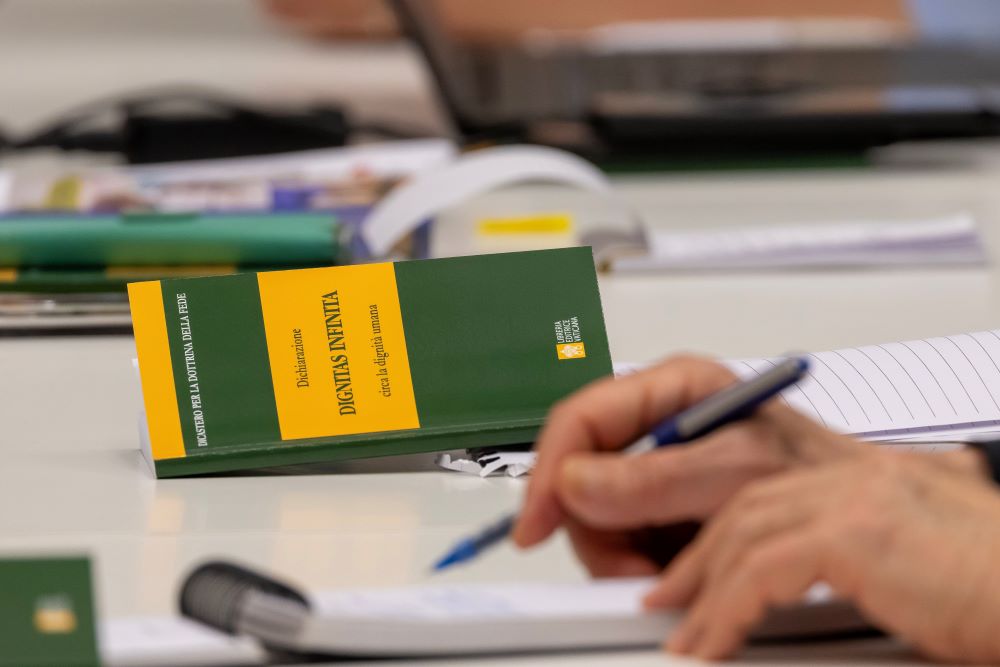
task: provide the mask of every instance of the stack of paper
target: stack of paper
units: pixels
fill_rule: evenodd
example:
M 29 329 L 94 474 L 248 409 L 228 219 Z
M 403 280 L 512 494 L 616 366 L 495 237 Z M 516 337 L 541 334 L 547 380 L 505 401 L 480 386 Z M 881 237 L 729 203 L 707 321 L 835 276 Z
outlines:
M 987 255 L 974 219 L 969 214 L 959 214 L 946 218 L 907 222 L 858 222 L 824 225 L 759 227 L 687 232 L 648 230 L 645 239 L 646 253 L 620 255 L 609 262 L 612 269 L 623 271 L 662 270 L 735 270 L 813 267 L 983 264 Z
M 103 664 L 107 667 L 206 667 L 219 664 L 230 667 L 267 664 L 267 652 L 255 638 L 231 635 L 187 618 L 165 616 L 122 618 L 103 621 L 100 625 L 99 645 Z

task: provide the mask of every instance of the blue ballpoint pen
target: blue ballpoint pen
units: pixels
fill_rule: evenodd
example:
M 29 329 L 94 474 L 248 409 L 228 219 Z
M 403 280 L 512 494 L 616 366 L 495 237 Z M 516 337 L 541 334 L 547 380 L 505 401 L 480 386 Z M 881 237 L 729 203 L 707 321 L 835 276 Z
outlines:
M 659 424 L 649 434 L 632 445 L 626 451 L 639 453 L 663 446 L 686 442 L 699 438 L 720 427 L 748 416 L 759 406 L 802 379 L 807 374 L 809 365 L 806 358 L 790 358 L 751 379 L 739 382 L 705 399 L 697 404 Z M 503 540 L 508 536 L 516 521 L 516 514 L 509 514 L 474 536 L 462 540 L 433 566 L 433 571 L 438 572 L 457 564 L 471 560 L 487 549 Z

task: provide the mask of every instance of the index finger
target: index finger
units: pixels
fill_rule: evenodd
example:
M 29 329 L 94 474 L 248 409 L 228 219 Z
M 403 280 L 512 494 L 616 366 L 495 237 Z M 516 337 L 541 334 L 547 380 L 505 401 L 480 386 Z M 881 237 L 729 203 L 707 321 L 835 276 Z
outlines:
M 550 413 L 536 443 L 538 458 L 530 479 L 524 505 L 513 533 L 514 542 L 523 548 L 542 542 L 562 523 L 564 516 L 555 492 L 555 481 L 562 462 L 570 455 L 581 452 L 616 450 L 628 445 L 665 417 L 678 412 L 733 383 L 737 377 L 722 365 L 705 358 L 679 355 L 649 369 L 618 379 L 610 378 L 593 383 L 555 406 Z

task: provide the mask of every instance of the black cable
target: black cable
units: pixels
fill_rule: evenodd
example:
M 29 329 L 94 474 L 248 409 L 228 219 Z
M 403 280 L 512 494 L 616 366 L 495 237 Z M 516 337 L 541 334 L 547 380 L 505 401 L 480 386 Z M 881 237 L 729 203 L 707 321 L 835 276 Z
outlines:
M 424 138 L 431 136 L 431 132 L 413 127 L 386 123 L 381 121 L 369 121 L 365 122 L 358 122 L 351 125 L 351 133 L 366 134 L 383 139 L 396 140 Z
M 252 145 L 255 129 L 278 136 L 272 143 L 263 142 L 261 150 L 276 153 L 285 134 L 293 150 L 314 140 L 315 147 L 344 144 L 349 135 L 361 133 L 388 139 L 409 139 L 429 136 L 428 132 L 381 122 L 349 123 L 339 108 L 318 106 L 304 111 L 270 110 L 252 106 L 222 92 L 201 86 L 173 85 L 102 97 L 71 108 L 56 119 L 20 137 L 0 136 L 0 151 L 27 150 L 41 148 L 123 153 L 131 162 L 137 152 L 146 157 L 156 153 L 155 144 L 161 136 L 175 144 L 196 126 L 203 131 L 206 123 L 223 131 L 230 129 L 237 134 L 244 131 Z M 156 107 L 185 107 L 197 107 L 198 114 L 158 111 Z M 108 129 L 97 129 L 104 115 L 118 115 L 117 123 L 108 125 Z M 137 134 L 142 136 L 143 147 L 137 149 L 134 139 Z
M 101 113 L 118 112 L 126 117 L 137 114 L 144 108 L 154 104 L 177 103 L 194 103 L 230 113 L 256 113 L 251 108 L 214 90 L 198 86 L 179 85 L 153 88 L 125 95 L 117 94 L 101 97 L 81 104 L 64 113 L 61 118 L 38 129 L 24 137 L 10 142 L 12 148 L 23 149 L 46 147 L 58 147 L 58 142 L 68 136 L 79 126 L 97 119 Z

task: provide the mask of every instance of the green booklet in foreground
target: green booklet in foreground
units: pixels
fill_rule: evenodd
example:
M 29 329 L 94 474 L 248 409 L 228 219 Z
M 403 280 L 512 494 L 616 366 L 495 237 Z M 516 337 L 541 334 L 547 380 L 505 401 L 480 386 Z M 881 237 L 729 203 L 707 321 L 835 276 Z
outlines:
M 0 558 L 0 667 L 96 667 L 99 663 L 90 563 L 87 558 L 60 557 L 56 558 Z
M 147 455 L 159 477 L 167 477 L 398 454 L 531 443 L 552 403 L 612 370 L 593 260 L 589 247 L 554 250 L 133 283 L 129 292 L 144 397 Z

